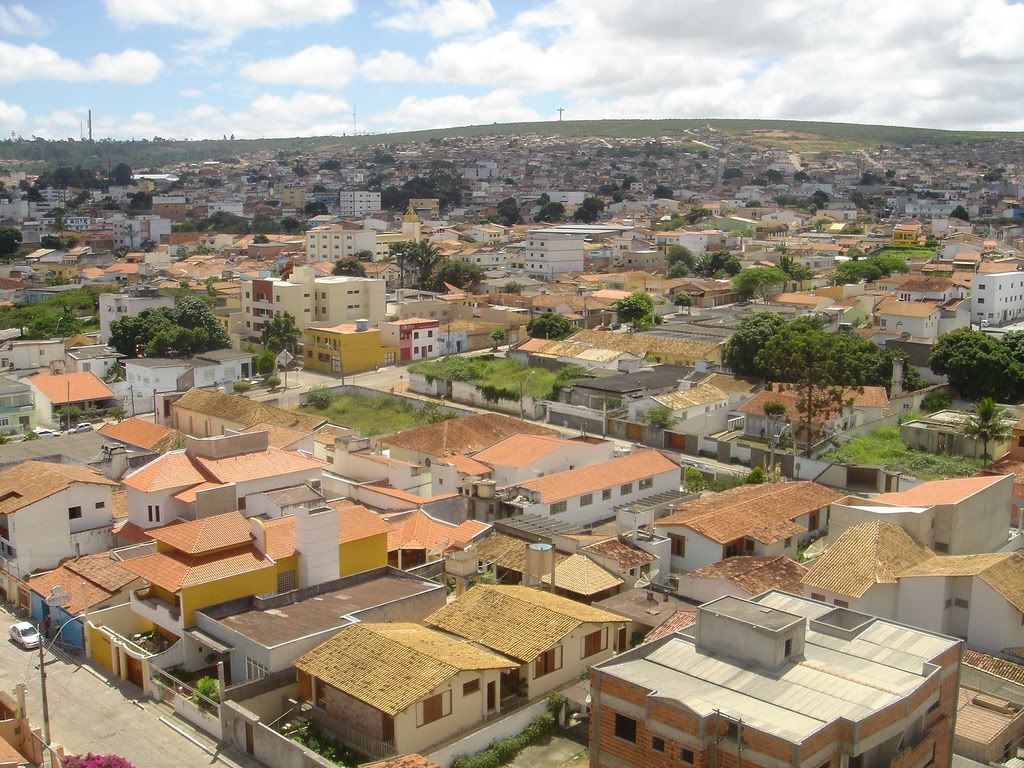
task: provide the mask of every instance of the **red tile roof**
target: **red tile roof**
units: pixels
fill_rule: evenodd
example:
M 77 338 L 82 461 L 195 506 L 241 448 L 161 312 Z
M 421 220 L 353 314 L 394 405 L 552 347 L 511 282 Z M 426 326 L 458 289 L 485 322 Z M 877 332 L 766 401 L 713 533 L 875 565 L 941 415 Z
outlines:
M 249 521 L 237 511 L 149 530 L 149 537 L 166 544 L 183 553 L 194 555 L 212 552 L 249 543 L 251 539 Z
M 397 519 L 388 519 L 388 552 L 404 549 L 434 550 L 443 547 L 444 551 L 464 548 L 474 538 L 489 529 L 490 525 L 472 520 L 467 520 L 457 525 L 434 518 L 421 510 L 390 516 Z
M 155 450 L 172 440 L 177 439 L 180 433 L 158 424 L 133 417 L 124 420 L 119 423 L 105 423 L 97 431 L 105 436 L 123 443 L 148 450 Z M 165 449 L 169 449 L 171 445 L 166 445 Z
M 655 641 L 691 626 L 696 623 L 696 611 L 679 610 L 672 615 L 669 619 L 646 635 L 643 642 L 646 644 Z
M 182 589 L 273 566 L 273 562 L 252 546 L 195 556 L 173 551 L 164 553 L 158 552 L 127 560 L 122 563 L 123 567 L 152 584 L 174 593 Z
M 91 371 L 82 373 L 60 374 L 41 373 L 29 378 L 29 383 L 37 388 L 40 392 L 51 404 L 58 405 L 90 401 L 106 400 L 114 397 L 114 393 L 98 378 Z
M 732 557 L 688 573 L 687 578 L 699 578 L 722 579 L 730 581 L 743 589 L 752 596 L 771 589 L 777 589 L 795 594 L 802 594 L 803 590 L 802 578 L 808 573 L 808 568 L 784 555 L 773 556 L 748 556 Z
M 956 504 L 971 496 L 1000 482 L 1006 475 L 999 475 L 929 481 L 904 491 L 885 493 L 872 497 L 870 501 L 897 506 L 930 506 L 942 504 Z
M 639 451 L 601 463 L 562 472 L 521 483 L 518 487 L 539 493 L 543 504 L 549 504 L 573 497 L 672 471 L 679 473 L 679 466 L 655 449 Z
M 522 433 L 540 435 L 559 436 L 555 430 L 506 416 L 488 413 L 447 420 L 434 424 L 427 425 L 380 438 L 382 444 L 440 457 L 463 454 L 481 450 L 508 436 Z

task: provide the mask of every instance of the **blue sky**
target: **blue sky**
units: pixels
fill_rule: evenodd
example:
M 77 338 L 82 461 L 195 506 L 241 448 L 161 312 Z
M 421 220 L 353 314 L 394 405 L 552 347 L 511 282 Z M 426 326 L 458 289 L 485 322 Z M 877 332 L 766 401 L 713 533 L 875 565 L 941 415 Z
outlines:
M 0 132 L 52 138 L 77 137 L 86 108 L 93 108 L 95 137 L 283 136 L 351 132 L 354 107 L 359 130 L 379 132 L 478 123 L 556 119 L 556 107 L 566 106 L 565 119 L 636 117 L 774 117 L 968 128 L 1021 129 L 1024 121 L 1016 106 L 1024 95 L 1024 80 L 1017 75 L 1024 58 L 1024 7 L 1001 0 L 857 0 L 522 0 L 51 0 L 15 3 L 0 0 Z

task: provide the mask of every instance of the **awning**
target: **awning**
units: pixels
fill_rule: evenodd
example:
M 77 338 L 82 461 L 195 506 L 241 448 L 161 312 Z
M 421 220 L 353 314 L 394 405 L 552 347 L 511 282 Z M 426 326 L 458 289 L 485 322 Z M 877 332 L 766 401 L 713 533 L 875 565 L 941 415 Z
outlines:
M 590 680 L 589 677 L 576 683 L 560 692 L 565 696 L 572 708 L 577 708 L 581 710 L 585 710 L 589 704 L 590 694 Z
M 231 651 L 232 647 L 224 644 L 201 630 L 195 628 L 185 629 L 185 634 L 198 644 L 207 648 L 212 652 L 219 653 L 227 653 Z

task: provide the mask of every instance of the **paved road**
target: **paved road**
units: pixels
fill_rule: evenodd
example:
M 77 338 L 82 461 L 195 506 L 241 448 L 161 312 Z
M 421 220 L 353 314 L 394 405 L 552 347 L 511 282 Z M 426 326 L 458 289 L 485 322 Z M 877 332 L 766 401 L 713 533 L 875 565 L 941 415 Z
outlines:
M 99 678 L 88 667 L 67 663 L 48 654 L 47 677 L 52 741 L 63 745 L 69 754 L 82 754 L 88 752 L 121 754 L 139 768 L 197 768 L 213 764 L 240 765 L 224 755 L 214 758 L 160 721 L 147 701 L 139 701 L 147 707 L 142 708 L 131 700 L 141 691 L 125 683 L 122 689 Z M 5 610 L 0 610 L 0 684 L 7 691 L 19 683 L 27 683 L 28 708 L 32 725 L 42 728 L 42 713 L 37 651 L 26 651 L 7 640 L 9 628 L 16 619 Z

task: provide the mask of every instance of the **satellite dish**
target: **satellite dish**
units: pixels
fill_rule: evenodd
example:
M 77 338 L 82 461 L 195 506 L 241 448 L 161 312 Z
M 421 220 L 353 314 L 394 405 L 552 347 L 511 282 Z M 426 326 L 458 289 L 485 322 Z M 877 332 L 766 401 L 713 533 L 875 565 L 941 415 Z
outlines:
M 49 594 L 45 599 L 46 605 L 52 607 L 67 607 L 71 601 L 71 596 L 62 586 L 56 585 L 51 590 Z

